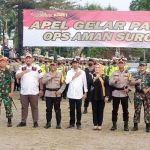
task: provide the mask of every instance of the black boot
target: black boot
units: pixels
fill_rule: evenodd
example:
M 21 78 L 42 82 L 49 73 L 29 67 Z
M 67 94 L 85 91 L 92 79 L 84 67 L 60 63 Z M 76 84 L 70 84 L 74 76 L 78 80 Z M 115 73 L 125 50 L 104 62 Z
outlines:
M 44 128 L 47 129 L 51 127 L 51 121 L 47 121 L 46 126 L 45 124 Z
M 117 125 L 116 122 L 113 122 L 113 127 L 112 125 L 111 131 L 113 131 L 117 129 Z
M 61 121 L 57 121 L 56 129 L 61 129 Z
M 146 123 L 146 132 L 150 132 L 150 124 Z
M 34 128 L 40 127 L 38 125 L 38 122 L 34 122 L 33 125 Z
M 133 126 L 132 131 L 137 131 L 138 129 L 138 123 L 134 123 L 134 128 Z
M 87 107 L 85 107 L 83 113 L 84 114 L 88 113 L 87 112 Z
M 128 125 L 128 121 L 125 121 L 124 124 L 124 131 L 129 131 Z
M 8 127 L 12 127 L 12 123 L 11 118 L 8 118 L 7 128 Z

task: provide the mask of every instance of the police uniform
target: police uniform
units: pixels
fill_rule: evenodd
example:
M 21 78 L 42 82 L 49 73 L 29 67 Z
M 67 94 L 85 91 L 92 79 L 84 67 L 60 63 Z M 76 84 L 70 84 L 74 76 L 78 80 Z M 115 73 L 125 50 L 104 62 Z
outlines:
M 134 116 L 133 123 L 134 121 L 134 126 L 132 130 L 134 131 L 138 130 L 138 123 L 140 123 L 140 117 L 142 104 L 143 104 L 144 110 L 144 118 L 146 126 L 146 131 L 149 132 L 150 132 L 150 91 L 149 91 L 145 94 L 143 90 L 144 89 L 150 88 L 150 73 L 146 71 L 143 73 L 142 74 L 139 70 L 133 77 L 132 80 L 137 81 L 135 80 L 141 79 L 142 81 L 141 83 L 135 84 L 134 102 L 134 107 L 135 113 L 134 111 Z M 148 65 L 144 62 L 140 62 L 140 66 L 141 64 L 144 65 Z
M 128 95 L 124 90 L 125 88 L 129 88 L 129 82 L 131 79 L 131 75 L 128 71 L 124 69 L 123 73 L 122 71 L 121 73 L 120 70 L 116 70 L 112 75 L 109 82 L 110 86 L 113 86 L 112 96 L 113 98 L 113 102 L 112 119 L 113 125 L 111 129 L 112 131 L 117 129 L 117 125 L 116 124 L 117 122 L 118 110 L 120 102 L 121 101 L 122 106 L 123 110 L 123 114 L 124 128 L 125 131 L 129 131 L 128 126 L 129 115 L 128 108 Z M 119 63 L 120 62 L 125 63 L 124 61 L 120 59 L 121 60 L 117 62 Z M 119 78 L 121 80 L 117 81 L 115 81 Z
M 56 96 L 55 92 L 57 91 L 61 91 L 59 92 L 62 93 L 64 90 L 66 86 L 65 81 L 64 83 L 64 79 L 62 75 L 62 74 L 56 71 L 57 72 L 57 76 L 54 78 L 52 78 L 52 73 L 50 70 L 50 72 L 45 74 L 42 80 L 43 84 L 47 85 L 46 86 L 46 90 L 45 94 L 46 100 L 46 108 L 47 106 L 46 112 L 46 116 L 47 122 L 45 126 L 45 128 L 47 128 L 51 127 L 52 111 L 53 106 L 54 104 L 54 109 L 55 109 L 57 125 L 56 128 L 59 129 L 61 128 L 61 124 L 60 126 L 61 120 L 61 112 L 60 105 L 61 99 L 61 95 L 62 94 Z M 51 63 L 51 65 L 56 65 L 55 63 Z
M 14 84 L 15 79 L 14 81 L 14 77 L 12 71 L 9 69 L 5 68 L 5 70 L 1 69 L 1 66 L 0 69 L 0 107 L 3 100 L 3 102 L 5 107 L 6 113 L 6 118 L 8 118 L 8 125 L 6 126 L 10 127 L 12 126 L 11 119 L 13 117 L 12 110 L 12 104 L 11 100 L 8 96 L 8 94 L 12 92 L 11 90 L 11 86 L 15 86 L 11 84 L 13 82 Z M 0 61 L 7 61 L 7 59 L 5 57 L 1 56 Z

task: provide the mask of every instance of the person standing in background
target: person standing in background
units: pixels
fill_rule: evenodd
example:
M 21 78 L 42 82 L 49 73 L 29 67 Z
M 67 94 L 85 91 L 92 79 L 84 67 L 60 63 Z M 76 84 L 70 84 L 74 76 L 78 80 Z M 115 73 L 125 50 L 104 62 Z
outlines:
M 91 87 L 93 83 L 92 75 L 95 71 L 94 61 L 91 59 L 89 59 L 88 62 L 88 66 L 89 67 L 85 68 L 85 72 L 87 81 L 88 92 L 87 93 L 87 97 L 84 102 L 84 109 L 83 114 L 86 114 L 87 113 L 87 109 L 89 105 L 90 99 L 90 95 Z

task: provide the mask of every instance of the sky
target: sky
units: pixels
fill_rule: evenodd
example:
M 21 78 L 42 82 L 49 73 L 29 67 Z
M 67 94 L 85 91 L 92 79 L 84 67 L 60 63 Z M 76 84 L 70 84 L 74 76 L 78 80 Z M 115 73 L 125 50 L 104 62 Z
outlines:
M 79 4 L 83 5 L 87 3 L 88 1 L 89 4 L 92 3 L 100 4 L 102 7 L 107 7 L 109 4 L 114 7 L 121 11 L 128 11 L 129 9 L 130 2 L 133 0 L 77 0 L 80 1 Z

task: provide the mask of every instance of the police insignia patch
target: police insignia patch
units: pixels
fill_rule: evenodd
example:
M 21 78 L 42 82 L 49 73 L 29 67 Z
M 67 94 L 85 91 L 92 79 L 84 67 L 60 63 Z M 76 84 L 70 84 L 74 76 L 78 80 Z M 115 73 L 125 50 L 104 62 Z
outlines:
M 32 67 L 32 71 L 36 71 L 38 69 L 36 67 Z
M 42 71 L 43 70 L 39 70 L 38 73 L 41 73 Z
M 26 67 L 22 67 L 22 71 L 25 71 L 26 69 Z

